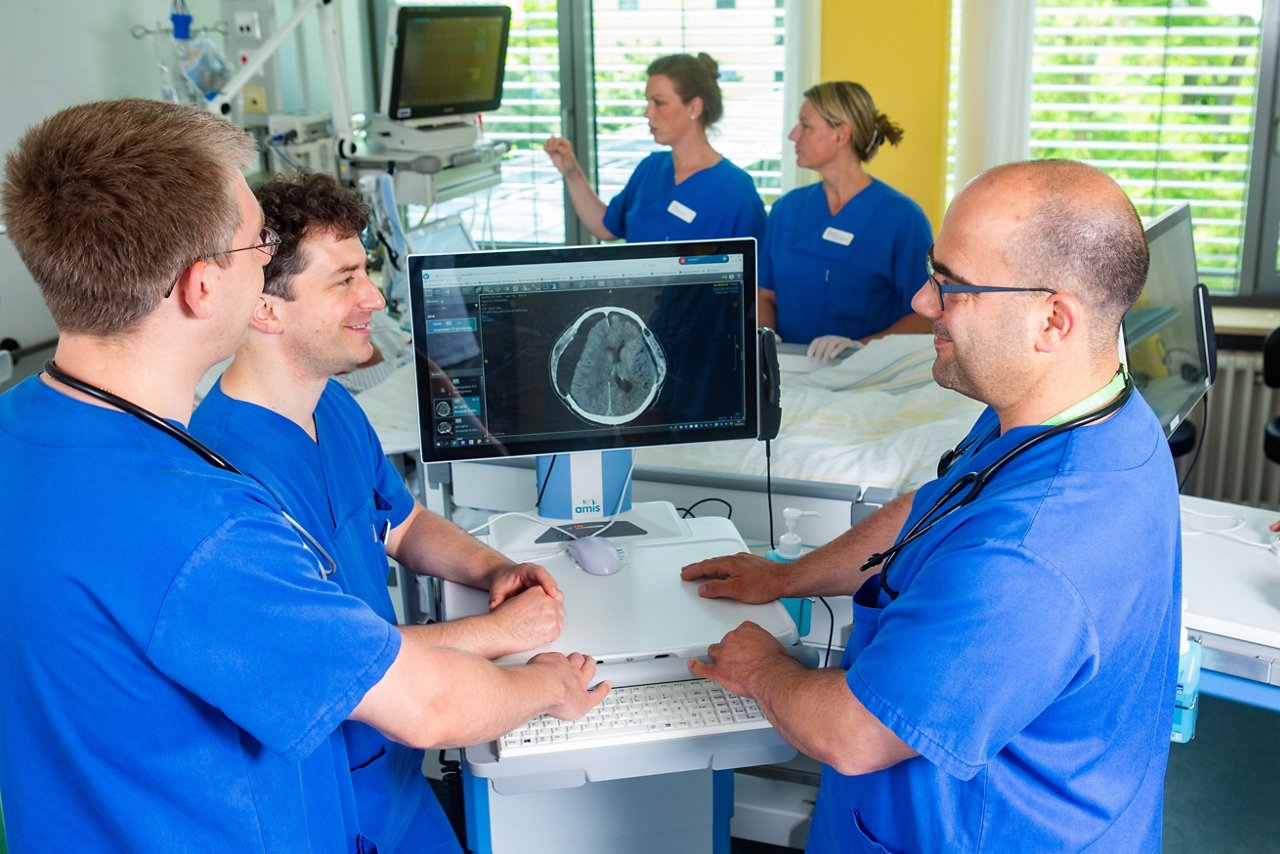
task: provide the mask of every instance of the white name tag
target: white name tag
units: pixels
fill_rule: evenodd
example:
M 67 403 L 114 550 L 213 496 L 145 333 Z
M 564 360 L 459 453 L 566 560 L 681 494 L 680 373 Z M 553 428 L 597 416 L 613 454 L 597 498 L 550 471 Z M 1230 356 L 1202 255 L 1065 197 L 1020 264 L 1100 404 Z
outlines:
M 822 236 L 824 240 L 844 246 L 849 246 L 854 238 L 852 233 L 832 227 L 827 227 L 824 231 Z
M 673 200 L 667 208 L 668 212 L 680 219 L 686 223 L 692 223 L 697 216 L 697 212 L 676 200 Z

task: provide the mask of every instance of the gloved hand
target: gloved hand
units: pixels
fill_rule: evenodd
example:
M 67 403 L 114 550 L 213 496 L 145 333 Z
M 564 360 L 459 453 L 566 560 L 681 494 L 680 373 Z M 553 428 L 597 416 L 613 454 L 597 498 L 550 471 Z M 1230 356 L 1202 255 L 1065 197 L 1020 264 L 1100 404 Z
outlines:
M 837 335 L 824 335 L 814 339 L 809 346 L 807 353 L 809 357 L 823 363 L 829 362 L 842 352 L 846 350 L 857 346 L 858 342 L 846 337 Z

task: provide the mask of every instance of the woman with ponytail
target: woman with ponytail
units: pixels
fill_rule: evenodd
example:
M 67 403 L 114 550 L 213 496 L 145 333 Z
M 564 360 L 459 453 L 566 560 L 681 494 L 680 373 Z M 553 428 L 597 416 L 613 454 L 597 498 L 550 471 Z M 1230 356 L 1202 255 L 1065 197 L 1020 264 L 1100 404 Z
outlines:
M 856 82 L 838 81 L 819 84 L 805 92 L 798 123 L 790 133 L 799 166 L 817 171 L 822 181 L 790 191 L 772 206 L 760 259 L 759 325 L 773 327 L 784 341 L 810 344 L 809 354 L 824 362 L 859 342 L 893 333 L 929 331 L 929 323 L 911 310 L 911 298 L 926 280 L 925 256 L 933 241 L 931 227 L 919 204 L 868 174 L 864 168 L 885 142 L 896 146 L 904 136 L 901 128 L 878 111 L 868 91 Z
M 765 211 L 750 175 L 717 152 L 708 141 L 707 131 L 723 115 L 723 101 L 718 81 L 718 63 L 702 52 L 695 57 L 684 53 L 661 57 L 648 65 L 645 116 L 655 141 L 671 150 L 654 152 L 641 162 L 622 191 L 606 205 L 596 194 L 577 161 L 569 140 L 553 136 L 543 147 L 565 179 L 575 211 L 587 230 L 601 240 L 625 239 L 634 242 L 739 237 L 764 238 Z

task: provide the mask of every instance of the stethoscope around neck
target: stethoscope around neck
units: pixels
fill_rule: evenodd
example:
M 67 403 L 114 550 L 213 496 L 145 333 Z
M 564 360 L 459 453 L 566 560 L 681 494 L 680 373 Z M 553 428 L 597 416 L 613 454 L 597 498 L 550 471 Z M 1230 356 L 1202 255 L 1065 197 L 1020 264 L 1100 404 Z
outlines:
M 953 512 L 977 500 L 984 488 L 997 473 L 1014 458 L 1040 444 L 1077 427 L 1089 425 L 1105 419 L 1121 409 L 1132 395 L 1135 386 L 1126 372 L 1123 388 L 1115 398 L 1102 407 L 1039 432 L 1021 441 L 984 468 L 964 474 L 948 487 L 894 545 L 882 552 L 873 554 L 861 567 L 860 572 L 883 565 L 879 575 L 880 588 L 893 600 L 901 594 L 887 584 L 887 572 L 891 559 L 909 544 L 922 537 L 939 521 Z M 954 463 L 977 443 L 975 438 L 944 453 L 939 463 L 938 476 L 943 477 Z M 960 499 L 949 506 L 944 506 L 958 495 Z M 983 443 L 992 436 L 994 432 L 983 437 Z
M 179 441 L 213 466 L 233 474 L 247 476 L 223 456 L 188 433 L 146 409 L 111 392 L 66 373 L 51 360 L 44 365 L 44 372 L 59 383 L 116 408 L 139 419 L 149 426 Z M 327 579 L 337 571 L 337 563 L 318 540 L 280 505 L 279 511 L 284 520 L 296 531 L 321 560 L 319 571 L 321 579 Z

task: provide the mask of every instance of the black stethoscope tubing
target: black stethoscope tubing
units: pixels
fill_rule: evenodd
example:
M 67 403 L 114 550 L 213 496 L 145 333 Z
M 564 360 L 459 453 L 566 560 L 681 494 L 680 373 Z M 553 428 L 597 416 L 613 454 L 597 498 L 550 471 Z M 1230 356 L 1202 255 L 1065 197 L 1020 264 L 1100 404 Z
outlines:
M 50 377 L 60 383 L 139 419 L 149 426 L 179 441 L 213 466 L 233 474 L 249 477 L 227 459 L 192 435 L 146 409 L 107 390 L 84 381 L 65 372 L 57 366 L 55 360 L 49 360 L 44 367 L 44 372 Z M 281 505 L 278 510 L 287 523 L 297 532 L 323 562 L 319 570 L 322 579 L 326 579 L 337 571 L 336 562 L 318 540 L 284 509 Z
M 975 501 L 990 480 L 1011 460 L 1041 443 L 1076 428 L 1100 421 L 1120 410 L 1133 394 L 1134 386 L 1132 381 L 1126 374 L 1124 388 L 1114 399 L 1101 408 L 1037 433 L 1020 442 L 986 467 L 963 475 L 946 489 L 900 539 L 882 553 L 875 553 L 861 566 L 861 572 L 883 564 L 879 577 L 879 585 L 893 600 L 901 594 L 889 586 L 886 579 L 889 561 L 908 545 L 923 536 L 940 520 L 951 513 Z M 973 443 L 966 443 L 960 447 L 944 454 L 940 467 L 942 476 L 951 463 L 962 455 Z M 955 504 L 937 511 L 967 487 L 967 491 Z

